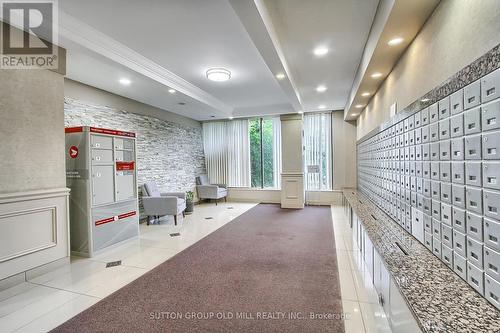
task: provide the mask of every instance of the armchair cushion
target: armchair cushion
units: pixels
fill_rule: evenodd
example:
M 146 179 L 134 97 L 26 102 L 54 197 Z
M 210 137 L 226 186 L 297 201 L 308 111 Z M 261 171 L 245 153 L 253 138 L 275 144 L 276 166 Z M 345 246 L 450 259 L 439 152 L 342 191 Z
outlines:
M 196 184 L 199 185 L 210 185 L 208 178 L 209 177 L 205 174 L 201 175 L 196 178 Z
M 143 190 L 145 190 L 145 193 L 142 193 L 146 196 L 153 197 L 161 197 L 161 194 L 159 189 L 156 183 L 152 182 L 145 182 L 143 186 Z
M 184 192 L 172 192 L 168 193 L 161 193 L 161 196 L 172 196 L 185 200 L 186 198 L 186 193 Z

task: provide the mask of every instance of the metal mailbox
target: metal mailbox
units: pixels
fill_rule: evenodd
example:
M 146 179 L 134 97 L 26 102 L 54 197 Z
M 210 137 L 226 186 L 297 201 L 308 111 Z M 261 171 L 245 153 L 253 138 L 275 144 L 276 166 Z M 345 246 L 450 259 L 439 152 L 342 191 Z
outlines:
M 498 250 L 500 250 L 500 222 L 487 218 L 484 218 L 484 229 L 483 227 L 484 244 L 489 247 Z
M 66 128 L 66 160 L 67 186 L 71 188 L 70 203 L 70 226 L 71 250 L 73 254 L 91 257 L 102 250 L 109 246 L 131 238 L 137 237 L 139 232 L 139 217 L 137 193 L 136 154 L 136 141 L 134 133 L 84 126 Z
M 482 121 L 482 130 L 485 131 L 500 129 L 500 99 L 493 102 L 482 106 L 482 113 L 481 117 Z
M 461 113 L 463 110 L 463 97 L 464 97 L 462 88 L 454 93 L 450 96 L 450 113 L 453 115 Z
M 484 262 L 484 272 L 497 281 L 500 282 L 500 253 L 492 249 L 490 249 L 486 247 L 484 247 L 484 252 L 483 256 Z
M 478 268 L 483 269 L 483 244 L 474 239 L 467 236 L 467 259 L 469 263 L 471 263 Z
M 465 159 L 468 160 L 480 160 L 481 158 L 481 135 L 479 134 L 480 135 L 469 136 L 465 137 Z
M 468 185 L 476 186 L 480 187 L 482 185 L 481 168 L 481 162 L 477 162 L 469 161 L 465 163 L 465 183 Z
M 469 262 L 467 265 L 467 280 L 468 284 L 476 290 L 479 294 L 484 295 L 484 272 L 479 268 L 478 268 Z
M 466 221 L 465 210 L 455 207 L 453 207 L 452 212 L 452 216 L 453 222 L 452 224 L 454 229 L 460 232 L 465 234 L 466 232 Z
M 477 240 L 477 241 L 482 242 L 483 240 L 483 220 L 482 216 L 474 214 L 474 213 L 467 212 L 466 215 L 467 219 L 466 228 L 468 237 L 470 237 Z
M 466 110 L 477 106 L 480 105 L 481 101 L 481 97 L 480 80 L 477 80 L 464 88 L 464 109 Z
M 463 257 L 467 257 L 466 246 L 466 235 L 456 230 L 453 230 L 453 248 L 455 252 Z
M 500 130 L 495 132 L 488 132 L 483 134 L 482 139 L 483 137 L 482 144 L 482 155 L 483 159 L 488 160 L 494 160 L 492 159 L 500 160 Z
M 456 184 L 463 184 L 465 183 L 464 178 L 465 180 L 464 162 L 451 162 L 451 181 Z
M 460 137 L 464 135 L 463 118 L 463 114 L 459 114 L 450 118 L 450 137 L 454 138 L 455 137 Z
M 499 191 L 491 190 L 485 190 L 487 189 L 483 190 L 483 200 L 484 208 L 483 206 L 484 215 L 491 218 L 498 220 L 500 220 L 500 193 Z
M 453 250 L 446 245 L 447 244 L 442 243 L 442 253 L 441 258 L 442 260 L 448 267 L 453 268 Z
M 478 107 L 465 112 L 464 115 L 464 132 L 466 135 L 478 133 L 481 131 L 481 109 L 482 108 Z
M 454 268 L 453 268 L 456 274 L 460 276 L 463 280 L 467 280 L 467 276 L 466 271 L 467 273 L 466 264 L 466 259 L 455 252 L 454 253 Z
M 438 105 L 438 103 L 435 103 L 430 106 L 429 107 L 429 120 L 431 124 L 437 122 L 439 118 Z
M 481 80 L 481 94 L 482 104 L 493 100 L 500 96 L 500 70 L 497 69 L 491 73 L 485 76 Z

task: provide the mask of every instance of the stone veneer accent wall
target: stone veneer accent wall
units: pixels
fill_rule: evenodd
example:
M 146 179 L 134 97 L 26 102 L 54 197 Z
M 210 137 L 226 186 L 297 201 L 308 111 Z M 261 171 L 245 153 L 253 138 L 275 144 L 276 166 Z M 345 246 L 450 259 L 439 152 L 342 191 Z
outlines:
M 186 191 L 195 189 L 195 177 L 200 174 L 205 173 L 205 161 L 204 156 L 201 125 L 197 127 L 192 127 L 151 117 L 136 114 L 126 111 L 98 105 L 94 105 L 78 100 L 65 97 L 65 126 L 90 126 L 134 132 L 137 134 L 137 153 L 138 185 L 140 186 L 146 181 L 155 181 L 164 192 Z

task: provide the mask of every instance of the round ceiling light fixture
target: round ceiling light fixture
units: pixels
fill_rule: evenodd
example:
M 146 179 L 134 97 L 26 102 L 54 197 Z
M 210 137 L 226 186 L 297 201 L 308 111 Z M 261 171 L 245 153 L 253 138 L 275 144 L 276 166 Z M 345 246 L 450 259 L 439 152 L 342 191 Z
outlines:
M 394 38 L 390 40 L 389 40 L 387 44 L 390 46 L 394 46 L 402 43 L 405 40 L 401 37 L 396 37 Z
M 313 52 L 315 55 L 320 57 L 326 55 L 329 51 L 329 49 L 325 46 L 319 46 L 313 50 Z
M 327 89 L 327 87 L 323 85 L 319 85 L 316 89 L 316 91 L 322 93 L 320 92 L 325 92 Z
M 131 80 L 127 78 L 122 78 L 119 80 L 120 84 L 127 86 L 131 84 Z
M 207 70 L 206 75 L 209 80 L 217 82 L 223 82 L 229 80 L 231 77 L 231 73 L 229 70 L 222 68 L 212 68 Z
M 286 77 L 285 74 L 280 72 L 281 73 L 276 74 L 276 78 L 280 80 L 282 80 Z

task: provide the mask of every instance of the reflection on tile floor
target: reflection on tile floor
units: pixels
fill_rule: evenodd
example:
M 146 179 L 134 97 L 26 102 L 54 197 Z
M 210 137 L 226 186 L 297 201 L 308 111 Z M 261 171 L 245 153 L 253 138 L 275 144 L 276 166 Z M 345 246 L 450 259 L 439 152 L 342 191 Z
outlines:
M 377 293 L 372 283 L 362 259 L 359 249 L 356 244 L 353 244 L 351 230 L 348 224 L 348 219 L 341 206 L 332 206 L 332 216 L 335 238 L 335 244 L 338 260 L 342 299 L 344 311 L 347 315 L 345 322 L 345 329 L 346 333 L 370 333 L 379 332 L 390 333 L 391 331 L 389 324 L 382 307 L 378 303 Z
M 165 219 L 158 225 L 140 225 L 140 237 L 108 250 L 92 258 L 73 257 L 70 263 L 26 282 L 6 290 L 0 291 L 0 332 L 45 332 L 57 326 L 150 270 L 229 222 L 255 205 L 251 203 L 231 203 L 217 205 L 207 204 L 196 206 L 195 212 L 179 222 L 179 226 L 174 226 L 172 217 Z M 346 332 L 391 332 L 384 314 L 377 301 L 377 296 L 372 285 L 364 279 L 364 267 L 356 256 L 359 252 L 351 240 L 351 232 L 341 206 L 332 206 L 332 212 L 344 311 L 349 315 L 345 322 Z M 122 260 L 122 265 L 114 267 L 106 268 L 106 262 Z M 179 237 L 170 237 L 170 233 L 180 232 Z M 214 217 L 209 221 L 205 217 Z

